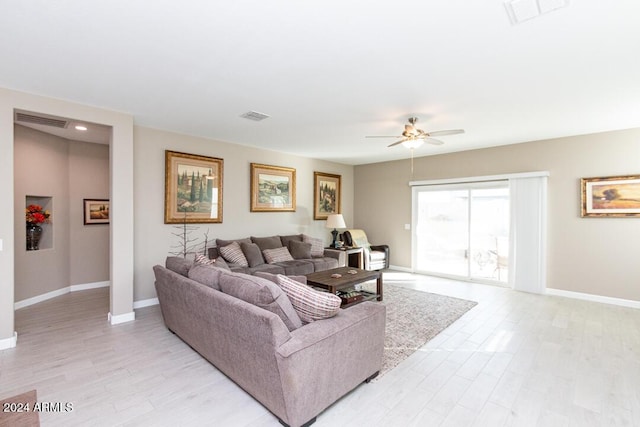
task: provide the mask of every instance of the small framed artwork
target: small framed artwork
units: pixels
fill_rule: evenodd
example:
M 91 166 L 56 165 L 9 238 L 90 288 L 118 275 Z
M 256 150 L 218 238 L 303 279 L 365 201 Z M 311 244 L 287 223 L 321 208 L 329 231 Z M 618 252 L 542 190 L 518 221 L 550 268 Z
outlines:
M 261 164 L 251 163 L 251 184 L 250 195 L 251 199 L 250 212 L 292 212 L 296 210 L 296 170 L 292 168 L 273 166 Z
M 188 223 L 222 223 L 223 217 L 223 159 L 199 155 L 182 153 L 165 150 L 165 204 L 164 208 L 165 224 Z
M 334 214 L 341 213 L 341 175 L 330 174 L 319 172 L 314 172 L 314 220 L 326 220 L 329 214 Z
M 110 203 L 109 199 L 83 199 L 84 211 L 84 225 L 105 224 L 109 224 L 110 220 L 109 211 Z
M 621 176 L 590 178 L 581 178 L 581 196 L 582 202 L 581 217 L 640 217 L 640 175 L 634 175 L 632 176 Z

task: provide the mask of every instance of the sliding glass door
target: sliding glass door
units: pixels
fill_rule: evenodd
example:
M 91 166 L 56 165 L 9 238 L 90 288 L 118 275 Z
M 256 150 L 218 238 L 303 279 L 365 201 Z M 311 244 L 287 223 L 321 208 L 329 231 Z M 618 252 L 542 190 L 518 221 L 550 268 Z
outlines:
M 475 280 L 506 282 L 508 277 L 509 199 L 509 189 L 506 181 L 498 182 L 427 186 L 414 188 L 414 264 L 416 271 L 433 274 Z

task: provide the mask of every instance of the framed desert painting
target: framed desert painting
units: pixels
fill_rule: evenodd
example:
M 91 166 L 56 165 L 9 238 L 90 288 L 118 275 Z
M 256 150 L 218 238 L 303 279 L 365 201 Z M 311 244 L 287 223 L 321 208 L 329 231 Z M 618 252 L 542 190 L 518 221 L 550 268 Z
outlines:
M 103 224 L 110 224 L 109 211 L 109 199 L 83 199 L 84 225 Z
M 591 178 L 581 178 L 581 196 L 582 202 L 581 217 L 640 217 L 640 175 L 634 175 L 632 176 L 622 176 Z
M 251 163 L 251 187 L 250 191 L 251 203 L 250 208 L 251 212 L 291 212 L 296 210 L 296 170 L 292 168 L 266 165 L 262 164 Z
M 319 172 L 314 172 L 314 220 L 326 220 L 329 214 L 334 214 L 341 213 L 341 175 L 330 174 Z
M 165 150 L 165 224 L 186 223 L 222 223 L 223 217 L 223 159 L 198 155 L 182 153 Z

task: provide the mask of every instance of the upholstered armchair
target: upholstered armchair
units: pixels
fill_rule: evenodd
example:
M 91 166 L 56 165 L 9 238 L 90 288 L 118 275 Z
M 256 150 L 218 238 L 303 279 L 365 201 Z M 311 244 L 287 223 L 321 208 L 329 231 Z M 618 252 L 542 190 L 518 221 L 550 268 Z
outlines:
M 381 270 L 389 267 L 389 249 L 388 245 L 371 245 L 368 240 L 365 232 L 360 229 L 348 229 L 342 233 L 342 239 L 346 246 L 360 247 L 363 248 L 363 262 L 365 270 Z

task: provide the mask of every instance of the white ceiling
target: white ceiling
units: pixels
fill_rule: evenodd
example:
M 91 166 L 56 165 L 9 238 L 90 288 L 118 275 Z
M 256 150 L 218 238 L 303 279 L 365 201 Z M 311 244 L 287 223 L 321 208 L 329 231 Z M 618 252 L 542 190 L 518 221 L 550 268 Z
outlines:
M 417 156 L 640 126 L 640 3 L 636 0 L 572 0 L 569 6 L 512 26 L 503 0 L 343 1 L 258 0 L 214 1 L 123 0 L 99 1 L 70 0 L 62 2 L 26 0 L 17 2 L 3 1 L 0 16 L 0 86 L 130 113 L 138 125 L 351 164 L 358 164 L 410 157 L 405 147 L 386 148 L 394 139 L 365 139 L 365 135 L 399 135 L 408 117 L 417 115 L 419 127 L 427 131 L 464 128 L 465 134 L 442 137 L 444 146 L 424 145 L 415 152 Z M 238 117 L 250 109 L 272 117 L 258 123 Z

